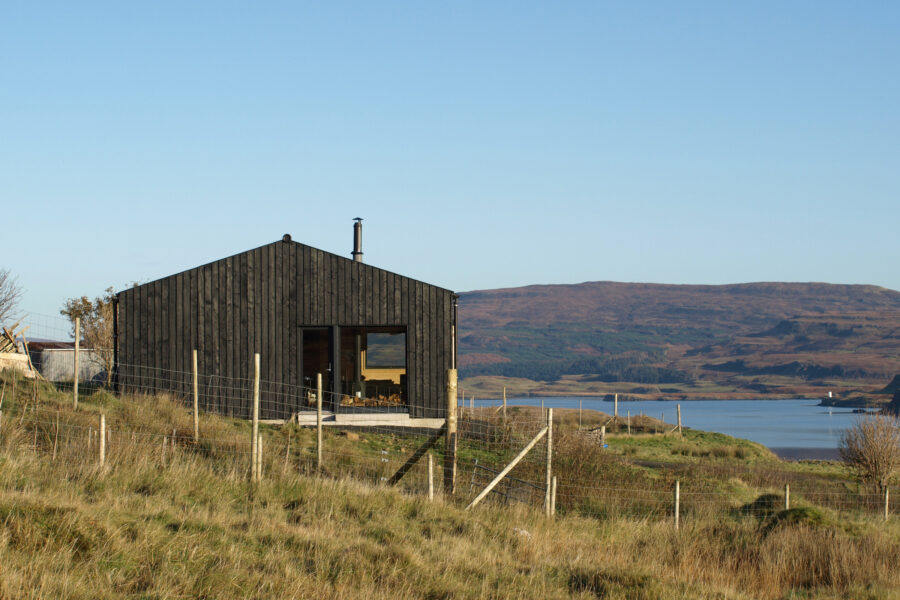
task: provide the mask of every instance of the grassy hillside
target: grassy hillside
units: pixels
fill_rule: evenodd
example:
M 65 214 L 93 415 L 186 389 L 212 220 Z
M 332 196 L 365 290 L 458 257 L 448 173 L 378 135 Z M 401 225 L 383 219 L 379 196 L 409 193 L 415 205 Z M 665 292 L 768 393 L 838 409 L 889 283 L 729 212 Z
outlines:
M 585 415 L 580 429 L 576 412 L 562 412 L 557 419 L 556 471 L 561 481 L 558 517 L 549 521 L 535 505 L 490 502 L 468 513 L 461 508 L 473 496 L 467 485 L 473 459 L 497 460 L 506 446 L 478 437 L 492 418 L 485 410 L 464 416 L 459 498 L 429 502 L 422 493 L 420 471 L 399 490 L 372 484 L 399 461 L 381 462 L 385 452 L 401 451 L 400 460 L 412 451 L 414 439 L 382 432 L 362 433 L 359 439 L 327 431 L 326 475 L 317 477 L 311 468 L 312 432 L 294 427 L 263 427 L 266 477 L 251 495 L 246 478 L 248 423 L 204 415 L 200 445 L 190 443 L 190 417 L 181 405 L 164 396 L 118 398 L 102 392 L 85 399 L 77 412 L 71 410 L 69 397 L 42 386 L 36 389 L 3 373 L 3 422 L 0 436 L 0 598 L 704 598 L 898 598 L 900 531 L 896 518 L 887 524 L 863 505 L 847 503 L 856 487 L 839 466 L 827 463 L 783 463 L 755 444 L 715 434 L 689 431 L 685 437 L 651 434 L 662 425 L 651 420 L 635 423 L 635 435 L 613 434 L 607 451 L 592 442 L 591 426 L 609 420 L 598 412 Z M 107 465 L 99 467 L 89 428 L 103 411 L 111 432 Z M 673 531 L 670 514 L 671 478 L 680 476 L 684 492 L 681 531 Z M 777 489 L 790 480 L 796 508 L 782 512 Z M 508 424 L 540 422 L 533 410 L 510 410 Z M 528 481 L 543 458 L 513 474 Z
M 665 395 L 660 386 L 672 388 L 683 397 L 709 397 L 709 382 L 733 393 L 797 395 L 852 388 L 879 389 L 900 369 L 900 292 L 872 286 L 772 283 L 711 286 L 640 284 L 596 282 L 573 285 L 551 285 L 462 293 L 460 300 L 460 363 L 467 386 L 483 395 L 497 393 L 470 378 L 489 376 L 522 379 L 542 383 L 534 387 L 557 392 L 559 386 L 549 385 L 568 377 L 575 393 L 603 393 L 603 387 L 591 383 L 632 383 L 650 387 L 644 394 Z

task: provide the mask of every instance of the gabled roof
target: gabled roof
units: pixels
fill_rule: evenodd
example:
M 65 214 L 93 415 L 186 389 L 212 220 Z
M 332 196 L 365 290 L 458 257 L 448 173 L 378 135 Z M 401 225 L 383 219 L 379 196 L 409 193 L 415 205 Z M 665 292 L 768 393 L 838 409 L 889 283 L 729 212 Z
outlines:
M 365 263 L 358 263 L 350 258 L 292 240 L 288 234 L 283 238 L 267 244 L 246 250 L 165 276 L 150 281 L 137 284 L 131 287 L 141 287 L 198 269 L 233 258 L 248 254 L 257 250 L 282 243 L 292 244 L 344 261 L 350 265 L 359 264 L 362 268 L 371 269 L 377 272 L 388 273 L 402 278 L 447 292 L 456 295 L 452 290 L 384 269 Z M 116 294 L 119 294 L 128 290 L 121 290 Z

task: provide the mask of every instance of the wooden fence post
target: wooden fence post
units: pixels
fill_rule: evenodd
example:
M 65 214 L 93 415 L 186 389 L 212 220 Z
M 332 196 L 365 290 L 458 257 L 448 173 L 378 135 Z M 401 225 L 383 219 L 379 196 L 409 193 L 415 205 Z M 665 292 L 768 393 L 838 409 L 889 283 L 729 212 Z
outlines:
M 627 411 L 627 431 L 628 435 L 631 435 L 631 424 L 630 411 L 631 410 Z
M 255 352 L 254 357 L 253 401 L 252 416 L 251 449 L 251 482 L 255 483 L 258 479 L 257 466 L 258 439 L 259 427 L 259 403 L 260 355 Z
M 677 406 L 677 423 L 679 436 L 683 434 L 682 427 L 682 420 L 681 407 L 679 403 Z
M 884 492 L 884 519 L 886 522 L 889 518 L 889 489 L 886 485 Z
M 554 474 L 551 481 L 551 516 L 555 516 L 556 503 L 557 487 L 557 478 Z
M 674 526 L 677 531 L 679 529 L 680 507 L 680 481 L 676 479 L 674 490 Z
M 444 455 L 444 482 L 443 487 L 445 496 L 452 496 L 455 492 L 457 462 L 456 458 L 457 438 L 457 381 L 458 375 L 456 369 L 448 369 L 446 379 L 446 445 Z
M 582 426 L 582 405 L 583 401 L 580 397 L 579 400 L 579 430 Z
M 58 445 L 59 425 L 59 416 L 60 412 L 57 410 L 55 422 L 55 428 L 53 449 L 52 456 L 52 460 L 56 461 Z
M 323 381 L 321 373 L 317 373 L 316 414 L 316 425 L 317 429 L 316 434 L 317 465 L 317 470 L 321 471 L 323 462 L 323 441 L 322 416 L 323 394 Z
M 606 426 L 602 424 L 600 432 L 600 438 L 601 446 L 605 445 L 606 441 Z
M 549 408 L 547 412 L 547 426 L 546 449 L 546 467 L 545 490 L 545 516 L 551 516 L 552 457 L 553 425 L 553 409 Z
M 193 348 L 192 355 L 193 397 L 193 414 L 194 436 L 194 443 L 199 444 L 199 405 L 198 382 L 198 367 L 197 350 Z
M 432 453 L 428 452 L 427 458 L 428 476 L 428 497 L 429 501 L 433 501 L 434 497 L 434 477 L 433 460 Z
M 614 395 L 614 418 L 617 419 L 618 417 L 618 395 L 616 392 Z
M 105 415 L 101 413 L 99 421 L 99 463 L 101 467 L 105 465 L 106 447 L 106 428 Z
M 282 474 L 286 473 L 289 461 L 289 457 L 291 448 L 292 436 L 292 428 L 288 428 L 288 439 L 286 444 L 286 448 L 283 467 Z
M 257 441 L 256 469 L 257 473 L 257 477 L 260 482 L 263 477 L 263 441 L 264 437 L 260 436 Z
M 79 369 L 80 330 L 80 317 L 76 317 L 75 322 L 75 335 L 74 360 L 73 401 L 73 408 L 77 410 L 78 404 Z
M 507 415 L 507 389 L 504 385 L 503 390 L 503 416 L 504 420 L 506 419 Z
M 785 484 L 784 489 L 784 509 L 789 511 L 790 507 L 790 489 L 789 484 Z

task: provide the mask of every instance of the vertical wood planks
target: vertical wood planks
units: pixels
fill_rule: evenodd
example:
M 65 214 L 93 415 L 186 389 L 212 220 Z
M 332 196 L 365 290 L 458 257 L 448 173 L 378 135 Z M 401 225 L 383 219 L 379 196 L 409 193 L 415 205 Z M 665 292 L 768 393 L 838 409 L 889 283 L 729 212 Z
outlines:
M 163 319 L 162 310 L 162 286 L 161 281 L 157 280 L 152 285 L 153 310 L 152 337 L 153 337 L 151 349 L 152 355 L 150 366 L 151 366 L 152 387 L 151 388 L 154 392 L 162 390 L 162 382 L 160 378 L 163 372 L 164 366 L 162 358 Z
M 164 389 L 168 390 L 172 389 L 171 373 L 172 367 L 169 358 L 169 350 L 168 343 L 170 338 L 169 317 L 169 290 L 168 281 L 164 279 L 159 281 L 160 295 L 159 294 L 160 310 L 160 324 L 158 332 L 158 363 L 160 370 L 156 374 L 160 389 Z
M 453 294 L 449 291 L 297 243 L 280 241 L 121 292 L 119 296 L 119 334 L 117 351 L 123 389 L 178 391 L 185 397 L 192 395 L 191 352 L 195 347 L 205 370 L 198 383 L 205 408 L 245 417 L 251 413 L 248 381 L 251 375 L 249 357 L 258 352 L 262 358 L 261 409 L 264 417 L 283 418 L 296 410 L 302 382 L 299 326 L 400 326 L 406 329 L 408 399 L 413 417 L 440 417 L 446 413 L 444 372 L 453 366 Z
M 274 263 L 274 278 L 275 282 L 274 299 L 274 309 L 270 318 L 273 322 L 274 332 L 274 341 L 273 345 L 274 356 L 269 357 L 274 361 L 273 381 L 277 382 L 275 391 L 277 406 L 276 418 L 282 418 L 286 416 L 284 408 L 284 389 L 283 382 L 285 351 L 283 344 L 283 330 L 284 326 L 283 303 L 284 278 L 283 267 L 283 253 L 284 245 L 281 241 L 273 246 L 275 254 Z
M 173 340 L 172 346 L 174 362 L 178 366 L 174 367 L 180 372 L 186 371 L 185 366 L 185 359 L 187 351 L 184 345 L 185 342 L 183 333 L 185 317 L 183 309 L 183 274 L 171 276 L 172 284 L 172 290 L 174 294 L 172 298 L 172 309 L 175 319 L 173 328 L 171 333 Z M 181 392 L 187 391 L 182 388 Z
M 239 351 L 236 360 L 238 367 L 236 375 L 240 380 L 245 381 L 249 375 L 246 366 L 248 357 L 252 355 L 250 348 L 250 322 L 249 315 L 250 311 L 249 294 L 250 281 L 249 276 L 249 253 L 245 253 L 240 256 L 238 294 L 239 292 L 239 313 L 238 317 L 239 329 L 237 334 Z M 241 402 L 239 415 L 247 417 L 249 404 Z
M 266 247 L 268 267 L 267 274 L 267 283 L 268 291 L 266 301 L 267 309 L 262 316 L 268 330 L 266 350 L 267 362 L 266 377 L 269 382 L 276 381 L 276 367 L 279 353 L 276 349 L 276 276 L 275 253 L 278 243 L 274 243 Z M 269 418 L 278 418 L 277 409 L 276 399 L 273 393 L 274 389 L 272 385 L 267 385 L 267 405 Z

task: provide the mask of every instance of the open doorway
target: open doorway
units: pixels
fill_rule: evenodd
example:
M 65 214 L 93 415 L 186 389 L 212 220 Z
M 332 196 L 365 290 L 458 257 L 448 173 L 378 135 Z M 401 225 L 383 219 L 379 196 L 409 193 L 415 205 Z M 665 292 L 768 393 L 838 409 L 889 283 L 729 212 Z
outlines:
M 317 375 L 322 374 L 323 393 L 323 408 L 334 410 L 333 395 L 329 393 L 332 389 L 333 353 L 332 333 L 330 327 L 302 327 L 301 332 L 301 364 L 304 407 L 315 407 L 316 403 L 315 392 L 317 385 Z

